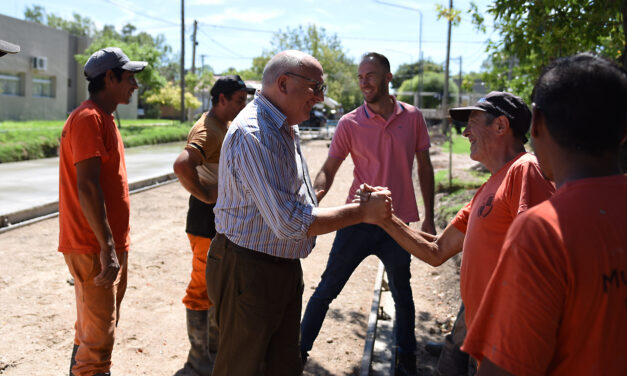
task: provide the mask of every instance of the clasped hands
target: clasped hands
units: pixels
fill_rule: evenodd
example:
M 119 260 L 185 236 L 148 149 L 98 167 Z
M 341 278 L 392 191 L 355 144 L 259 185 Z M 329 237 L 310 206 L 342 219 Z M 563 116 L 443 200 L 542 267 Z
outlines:
M 363 183 L 356 192 L 352 202 L 360 204 L 364 211 L 364 222 L 374 224 L 379 224 L 392 216 L 393 212 L 392 200 L 391 193 L 387 187 L 373 187 L 367 184 Z

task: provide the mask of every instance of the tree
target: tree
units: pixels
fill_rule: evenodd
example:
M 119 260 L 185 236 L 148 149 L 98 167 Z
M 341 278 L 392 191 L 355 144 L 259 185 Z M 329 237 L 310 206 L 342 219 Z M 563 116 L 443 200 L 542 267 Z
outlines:
M 440 106 L 443 93 L 444 79 L 444 74 L 431 71 L 423 73 L 423 92 L 434 92 L 439 94 L 439 97 L 427 96 L 423 97 L 423 108 L 436 108 Z M 398 90 L 400 92 L 418 92 L 419 75 L 415 75 L 413 78 L 403 81 Z M 458 87 L 452 79 L 449 79 L 449 102 L 451 102 L 456 96 L 459 90 Z M 409 103 L 413 103 L 414 99 L 413 96 L 403 95 L 398 95 L 399 100 Z
M 308 53 L 317 59 L 323 67 L 326 75 L 326 82 L 328 86 L 327 95 L 337 100 L 347 111 L 361 105 L 361 93 L 359 89 L 357 78 L 357 66 L 345 53 L 336 34 L 327 35 L 325 29 L 310 24 L 306 28 L 299 26 L 294 29 L 287 28 L 287 30 L 275 33 L 271 42 L 271 49 L 265 50 L 261 57 L 254 58 L 251 70 L 259 79 L 268 60 L 278 52 L 289 49 L 295 49 Z
M 146 98 L 146 102 L 150 104 L 166 106 L 170 106 L 178 110 L 181 108 L 180 103 L 181 89 L 179 85 L 176 85 L 172 82 L 167 82 L 166 85 L 157 90 L 150 93 Z M 185 109 L 195 109 L 201 106 L 200 101 L 190 92 L 185 92 Z
M 54 28 L 66 31 L 74 35 L 81 36 L 93 36 L 96 31 L 95 23 L 89 17 L 85 17 L 73 12 L 72 19 L 67 20 L 52 13 L 47 13 L 44 7 L 35 4 L 32 8 L 27 7 L 24 12 L 24 19 L 30 21 L 45 25 Z
M 546 0 L 540 1 L 510 0 L 496 0 L 487 10 L 495 19 L 494 26 L 501 36 L 501 41 L 489 44 L 488 49 L 491 53 L 489 68 L 484 75 L 484 80 L 494 89 L 506 89 L 515 93 L 530 101 L 532 88 L 543 68 L 556 58 L 568 56 L 578 52 L 589 51 L 597 53 L 615 61 L 627 70 L 627 0 Z M 475 23 L 480 29 L 484 28 L 482 16 L 474 4 L 472 10 Z M 627 144 L 623 144 L 622 165 L 627 169 Z
M 501 36 L 501 41 L 489 43 L 488 49 L 491 53 L 489 61 L 490 67 L 484 78 L 493 89 L 510 89 L 526 99 L 530 98 L 531 90 L 542 69 L 554 59 L 585 51 L 596 52 L 627 67 L 627 1 L 621 0 L 547 0 L 543 1 L 503 0 L 496 0 L 487 10 L 495 19 L 494 26 Z M 475 23 L 479 28 L 483 27 L 483 19 L 474 5 Z
M 408 64 L 401 64 L 396 71 L 393 76 L 392 82 L 392 88 L 399 88 L 402 83 L 407 80 L 412 78 L 420 73 L 420 61 L 414 63 Z M 423 60 L 423 72 L 430 72 L 443 73 L 443 68 L 441 64 L 437 64 L 430 60 Z

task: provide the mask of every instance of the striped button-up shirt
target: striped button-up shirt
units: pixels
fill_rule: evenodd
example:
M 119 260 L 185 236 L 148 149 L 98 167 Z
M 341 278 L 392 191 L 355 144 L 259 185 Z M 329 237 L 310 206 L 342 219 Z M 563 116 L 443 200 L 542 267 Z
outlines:
M 253 100 L 239 114 L 231 124 L 223 142 L 219 165 L 219 184 L 218 199 L 214 209 L 216 230 L 239 246 L 279 257 L 294 259 L 307 257 L 315 243 L 315 237 L 307 237 L 307 231 L 315 219 L 317 202 L 300 149 L 298 126 L 289 126 L 284 115 L 258 91 Z

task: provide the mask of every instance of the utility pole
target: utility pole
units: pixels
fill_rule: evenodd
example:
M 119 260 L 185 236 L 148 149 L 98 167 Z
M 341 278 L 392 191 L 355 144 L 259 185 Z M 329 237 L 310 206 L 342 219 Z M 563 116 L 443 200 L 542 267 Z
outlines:
M 194 75 L 195 73 L 195 64 L 196 48 L 197 44 L 198 44 L 196 40 L 197 30 L 197 24 L 198 24 L 197 20 L 194 20 L 193 28 L 192 43 L 192 61 L 191 70 Z
M 205 106 L 205 93 L 206 89 L 203 87 L 201 92 L 202 106 L 202 111 L 205 112 L 207 108 L 207 106 Z M 201 59 L 201 65 L 202 63 L 201 70 L 201 75 L 204 74 L 205 70 L 204 58 L 208 55 L 204 54 L 202 54 L 200 55 Z
M 204 73 L 205 69 L 204 58 L 208 55 L 204 54 L 202 54 L 200 55 L 201 59 L 201 65 L 202 65 L 201 69 L 201 73 Z
M 460 107 L 461 107 L 461 98 L 462 82 L 463 84 L 462 77 L 462 56 L 459 56 L 459 85 L 458 89 L 457 106 Z
M 449 150 L 449 190 L 452 189 L 452 134 L 448 114 L 449 71 L 450 57 L 450 51 L 451 35 L 452 23 L 451 14 L 449 14 L 448 21 L 447 41 L 446 58 L 445 64 L 443 98 L 442 106 L 444 126 L 444 131 L 448 132 Z M 453 0 L 449 0 L 449 13 L 452 13 L 453 5 Z
M 180 74 L 180 81 L 181 95 L 180 99 L 181 103 L 181 114 L 180 116 L 181 122 L 185 122 L 185 104 L 184 100 L 185 94 L 185 80 L 184 82 L 185 74 L 185 70 L 184 66 L 185 58 L 185 31 L 184 8 L 184 0 L 181 0 L 181 51 Z

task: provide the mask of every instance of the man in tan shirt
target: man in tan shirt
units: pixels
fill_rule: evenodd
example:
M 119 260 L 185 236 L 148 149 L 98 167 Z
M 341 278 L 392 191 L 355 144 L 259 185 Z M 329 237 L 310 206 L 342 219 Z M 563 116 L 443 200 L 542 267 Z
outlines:
M 218 333 L 213 317 L 212 302 L 208 299 L 205 275 L 207 253 L 215 233 L 213 208 L 217 197 L 218 165 L 222 143 L 230 123 L 246 104 L 247 94 L 254 94 L 254 89 L 248 88 L 238 75 L 222 77 L 216 81 L 210 92 L 212 99 L 212 107 L 210 111 L 202 115 L 189 132 L 186 146 L 174 163 L 174 171 L 182 185 L 190 194 L 186 228 L 193 254 L 191 278 L 183 302 L 187 310 L 187 328 L 191 346 L 187 361 L 181 373 L 187 375 L 210 375 L 213 367 L 212 354 L 216 354 Z

